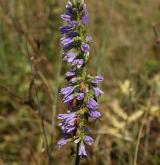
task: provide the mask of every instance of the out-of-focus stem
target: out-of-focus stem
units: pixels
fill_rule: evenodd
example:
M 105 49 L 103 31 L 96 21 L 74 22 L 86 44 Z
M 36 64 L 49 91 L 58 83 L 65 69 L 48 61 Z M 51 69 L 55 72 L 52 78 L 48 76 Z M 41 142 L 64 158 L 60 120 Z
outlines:
M 150 111 L 151 105 L 151 101 L 150 101 L 146 110 L 144 113 L 144 118 L 143 116 L 142 122 L 140 127 L 137 141 L 136 146 L 134 158 L 133 163 L 133 165 L 137 165 L 138 154 L 139 150 L 140 142 L 142 134 L 143 128 L 144 128 L 146 119 Z M 152 89 L 151 91 L 151 96 L 152 94 Z
M 56 82 L 54 86 L 55 86 L 55 89 L 53 89 L 54 93 L 54 98 L 52 108 L 52 128 L 55 128 L 55 124 L 56 112 L 56 104 L 58 95 L 59 81 L 60 74 L 62 66 L 62 61 L 60 61 L 58 69 L 56 78 Z

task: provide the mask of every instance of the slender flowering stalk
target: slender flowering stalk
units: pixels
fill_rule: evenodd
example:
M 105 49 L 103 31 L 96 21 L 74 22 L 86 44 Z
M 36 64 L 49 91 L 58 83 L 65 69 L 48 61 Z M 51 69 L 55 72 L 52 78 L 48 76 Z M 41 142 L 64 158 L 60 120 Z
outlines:
M 69 0 L 66 5 L 66 10 L 65 14 L 61 15 L 61 18 L 64 22 L 64 26 L 60 27 L 60 31 L 63 36 L 60 41 L 63 48 L 63 57 L 64 61 L 68 63 L 70 67 L 70 71 L 66 72 L 66 78 L 68 82 L 68 86 L 60 90 L 60 95 L 61 93 L 63 103 L 67 104 L 68 109 L 66 114 L 59 114 L 58 117 L 61 121 L 59 125 L 61 128 L 63 138 L 57 142 L 58 147 L 62 147 L 69 142 L 72 142 L 78 145 L 78 153 L 77 151 L 79 157 L 87 156 L 87 152 L 84 145 L 93 145 L 93 139 L 88 135 L 90 131 L 88 127 L 89 118 L 93 118 L 95 120 L 99 119 L 101 116 L 100 112 L 97 111 L 99 106 L 97 102 L 99 96 L 103 94 L 103 92 L 98 86 L 101 81 L 103 81 L 103 76 L 94 76 L 96 77 L 91 76 L 87 73 L 86 66 L 89 60 L 90 52 L 90 44 L 92 40 L 92 37 L 87 35 L 87 29 L 86 24 L 87 26 L 89 16 L 86 7 L 84 0 Z

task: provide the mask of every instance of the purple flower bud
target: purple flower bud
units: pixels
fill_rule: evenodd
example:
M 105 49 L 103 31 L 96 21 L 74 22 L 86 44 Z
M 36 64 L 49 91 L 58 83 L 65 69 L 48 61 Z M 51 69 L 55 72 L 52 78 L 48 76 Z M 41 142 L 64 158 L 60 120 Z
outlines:
M 101 117 L 101 113 L 93 109 L 90 109 L 89 112 L 90 116 L 94 119 L 99 119 Z
M 83 100 L 84 98 L 84 93 L 79 93 L 77 96 L 77 100 Z
M 61 14 L 61 19 L 68 22 L 69 21 L 71 21 L 71 16 L 66 14 L 62 15 Z
M 79 148 L 79 150 L 78 155 L 82 157 L 84 156 L 88 156 L 87 155 L 84 144 L 82 143 L 80 143 Z
M 92 98 L 89 98 L 87 103 L 87 107 L 90 109 L 96 109 L 98 106 L 97 102 Z
M 66 143 L 67 145 L 67 139 L 63 139 L 65 138 L 62 139 L 57 142 L 57 146 L 60 148 L 64 146 Z
M 80 69 L 84 62 L 81 58 L 80 60 L 77 61 L 77 68 Z
M 84 53 L 85 53 L 89 52 L 90 48 L 88 44 L 84 43 L 82 43 L 81 48 Z
M 99 87 L 95 87 L 93 88 L 95 93 L 96 97 L 101 96 L 99 95 L 103 94 L 105 93 L 101 90 L 100 89 Z
M 95 78 L 100 81 L 103 81 L 104 80 L 103 76 L 96 76 Z
M 93 138 L 89 136 L 85 136 L 84 138 L 84 142 L 89 145 L 92 145 L 93 143 Z
M 91 42 L 92 40 L 92 36 L 88 36 L 85 38 L 86 42 Z

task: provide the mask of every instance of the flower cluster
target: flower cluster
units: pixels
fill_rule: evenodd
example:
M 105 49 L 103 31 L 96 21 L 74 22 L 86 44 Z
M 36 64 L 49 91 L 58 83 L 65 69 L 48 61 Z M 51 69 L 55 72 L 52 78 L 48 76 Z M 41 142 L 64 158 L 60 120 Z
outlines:
M 57 118 L 61 120 L 60 125 L 62 131 L 63 137 L 59 142 L 58 140 L 58 146 L 61 147 L 67 143 L 67 142 L 72 141 L 78 144 L 79 148 L 78 155 L 81 157 L 87 155 L 85 148 L 85 144 L 92 145 L 93 141 L 92 137 L 88 136 L 89 132 L 89 129 L 87 125 L 90 117 L 97 121 L 101 116 L 100 112 L 97 111 L 98 107 L 97 99 L 103 93 L 98 86 L 101 81 L 103 81 L 103 76 L 96 76 L 94 77 L 88 74 L 86 70 L 86 65 L 88 62 L 90 53 L 90 42 L 92 41 L 92 37 L 86 35 L 87 31 L 86 24 L 87 26 L 89 16 L 86 7 L 86 5 L 83 0 L 73 0 L 67 2 L 66 6 L 66 10 L 65 14 L 61 15 L 61 19 L 65 22 L 64 26 L 60 27 L 60 31 L 63 35 L 60 41 L 63 48 L 63 59 L 68 63 L 70 67 L 70 71 L 66 73 L 66 78 L 68 82 L 68 86 L 60 90 L 60 95 L 61 93 L 63 103 L 67 104 L 68 110 L 66 114 L 59 114 Z

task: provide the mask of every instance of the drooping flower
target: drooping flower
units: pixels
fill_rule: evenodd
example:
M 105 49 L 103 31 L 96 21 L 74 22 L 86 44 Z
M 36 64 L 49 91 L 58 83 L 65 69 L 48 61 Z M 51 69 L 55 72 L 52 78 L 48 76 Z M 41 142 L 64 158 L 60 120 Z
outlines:
M 88 156 L 87 155 L 86 151 L 85 146 L 82 142 L 81 144 L 80 142 L 78 155 L 82 157 L 84 156 Z
M 103 94 L 105 93 L 98 87 L 93 87 L 95 94 L 96 97 L 98 97 Z
M 84 142 L 89 145 L 92 145 L 93 143 L 93 138 L 89 136 L 85 136 L 84 138 Z
M 104 78 L 101 76 L 96 76 L 91 82 L 95 85 L 97 85 L 102 81 L 103 81 Z
M 87 103 L 87 107 L 90 109 L 96 109 L 98 107 L 98 103 L 92 98 L 89 98 Z
M 67 139 L 63 138 L 61 139 L 57 142 L 57 146 L 60 148 L 64 146 L 66 143 L 67 145 Z
M 99 119 L 101 117 L 101 113 L 93 109 L 90 109 L 89 112 L 90 116 L 94 119 Z

